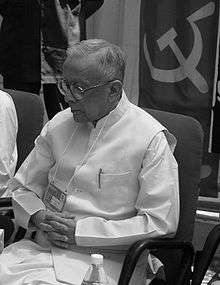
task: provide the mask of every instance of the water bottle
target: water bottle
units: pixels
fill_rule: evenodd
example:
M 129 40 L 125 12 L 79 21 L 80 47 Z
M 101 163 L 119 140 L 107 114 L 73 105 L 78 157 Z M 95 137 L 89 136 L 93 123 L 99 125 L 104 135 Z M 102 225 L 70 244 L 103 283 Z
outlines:
M 91 264 L 88 269 L 84 278 L 81 284 L 82 285 L 109 285 L 108 279 L 105 273 L 103 266 L 103 256 L 100 254 L 91 254 Z

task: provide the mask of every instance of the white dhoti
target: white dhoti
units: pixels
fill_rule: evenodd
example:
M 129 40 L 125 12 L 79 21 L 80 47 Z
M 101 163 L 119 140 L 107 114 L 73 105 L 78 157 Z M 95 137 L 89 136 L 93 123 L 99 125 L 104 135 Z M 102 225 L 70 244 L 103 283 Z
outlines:
M 67 284 L 76 285 L 80 285 L 85 275 L 90 262 L 90 252 L 75 251 L 62 249 L 53 247 L 44 248 L 29 240 L 25 239 L 6 247 L 0 257 L 0 285 L 44 285 L 48 284 L 55 285 Z M 117 285 L 124 257 L 124 254 L 106 253 L 104 254 L 104 268 L 109 280 L 110 285 Z M 146 277 L 145 270 L 143 270 L 144 263 L 142 260 L 138 265 L 132 278 L 131 284 L 135 285 L 140 284 L 146 284 Z M 145 268 L 146 266 L 146 258 L 145 260 Z

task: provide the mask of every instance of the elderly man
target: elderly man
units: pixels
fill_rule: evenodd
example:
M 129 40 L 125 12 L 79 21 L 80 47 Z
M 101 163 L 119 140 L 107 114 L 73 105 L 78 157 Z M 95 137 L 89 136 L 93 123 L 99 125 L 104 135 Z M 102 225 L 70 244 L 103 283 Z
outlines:
M 80 284 L 86 271 L 90 253 L 104 253 L 105 268 L 110 280 L 110 284 L 116 284 L 126 248 L 135 241 L 141 239 L 173 236 L 177 230 L 179 211 L 178 168 L 172 152 L 175 146 L 175 139 L 163 126 L 143 110 L 129 102 L 123 90 L 123 82 L 125 66 L 124 56 L 120 48 L 103 40 L 94 39 L 80 42 L 71 47 L 63 68 L 63 77 L 58 86 L 70 108 L 60 112 L 45 125 L 32 151 L 17 173 L 15 177 L 23 186 L 13 192 L 15 217 L 18 223 L 29 230 L 37 230 L 35 241 L 23 240 L 6 248 L 0 258 L 0 273 L 3 284 L 35 284 L 37 279 L 39 284 Z M 142 284 L 146 277 L 143 269 L 146 265 L 146 261 L 138 265 L 131 284 Z

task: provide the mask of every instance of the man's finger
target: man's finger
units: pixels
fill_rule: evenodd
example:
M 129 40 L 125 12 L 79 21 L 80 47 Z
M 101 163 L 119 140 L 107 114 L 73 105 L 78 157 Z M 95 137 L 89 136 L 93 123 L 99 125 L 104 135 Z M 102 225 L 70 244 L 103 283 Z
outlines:
M 74 219 L 64 218 L 55 214 L 48 214 L 47 216 L 46 214 L 45 221 L 48 222 L 55 221 L 68 226 L 73 226 L 75 224 Z
M 51 220 L 53 221 L 48 221 L 48 222 L 52 227 L 53 228 L 61 232 L 68 232 L 68 228 L 69 229 L 65 224 L 55 221 Z
M 66 243 L 61 241 L 57 241 L 55 240 L 50 242 L 52 243 L 52 244 L 59 247 L 64 248 L 68 248 L 69 245 Z
M 46 223 L 42 222 L 39 224 L 39 227 L 42 231 L 49 232 L 54 230 L 52 226 Z
M 55 240 L 58 241 L 62 241 L 66 243 L 68 241 L 68 237 L 64 235 L 60 234 L 56 232 L 49 232 L 47 233 L 48 239 L 48 240 L 52 241 L 51 242 Z
M 59 212 L 56 213 L 56 214 L 61 217 L 68 219 L 74 219 L 75 217 L 75 215 L 71 213 L 63 212 L 65 213 Z

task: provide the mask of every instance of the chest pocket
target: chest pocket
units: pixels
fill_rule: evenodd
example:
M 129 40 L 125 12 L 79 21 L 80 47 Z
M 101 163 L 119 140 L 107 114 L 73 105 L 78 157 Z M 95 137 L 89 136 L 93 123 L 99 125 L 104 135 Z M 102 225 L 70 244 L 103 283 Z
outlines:
M 80 188 L 82 191 L 91 192 L 97 192 L 97 191 L 109 193 L 109 195 L 114 192 L 114 189 L 118 189 L 119 187 L 124 189 L 128 187 L 131 181 L 131 176 L 132 172 L 129 170 L 121 171 L 109 171 L 109 169 L 102 167 L 104 168 L 94 168 L 86 166 L 82 166 L 79 170 L 76 170 L 76 174 L 74 179 L 76 187 Z
M 131 180 L 131 171 L 128 170 L 128 171 L 121 172 L 109 173 L 107 171 L 103 170 L 104 171 L 99 171 L 97 175 L 97 188 L 101 190 L 102 189 L 106 190 L 110 188 L 120 187 L 124 187 L 128 186 Z
M 106 208 L 113 205 L 120 207 L 125 206 L 124 204 L 133 199 L 129 199 L 134 195 L 133 191 L 132 180 L 132 173 L 130 170 L 126 171 L 120 171 L 108 172 L 104 169 L 102 173 L 98 176 L 97 174 L 96 187 L 95 191 L 99 197 L 105 201 L 108 201 L 107 205 L 105 205 Z

